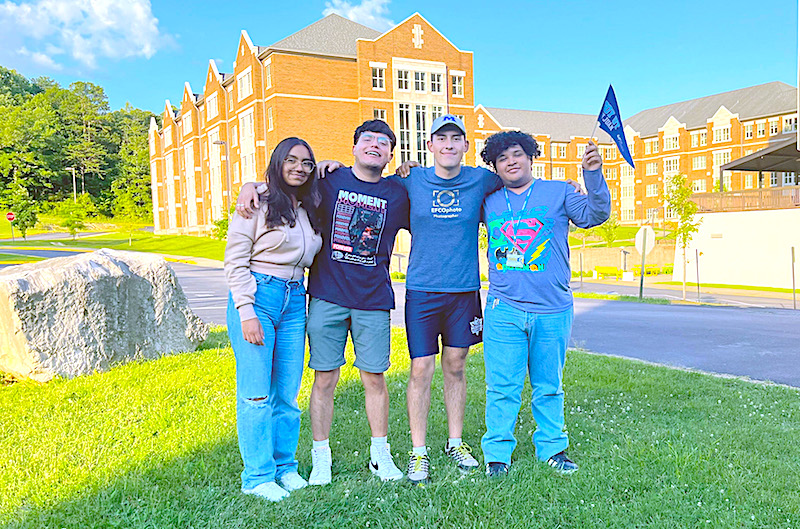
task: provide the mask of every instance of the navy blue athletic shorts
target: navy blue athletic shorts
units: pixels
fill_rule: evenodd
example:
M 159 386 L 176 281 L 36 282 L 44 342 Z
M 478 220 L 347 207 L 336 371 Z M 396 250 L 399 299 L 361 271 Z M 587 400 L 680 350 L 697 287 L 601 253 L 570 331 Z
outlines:
M 438 354 L 439 350 L 438 337 L 442 336 L 442 345 L 452 347 L 467 347 L 482 342 L 483 323 L 480 292 L 476 291 L 455 293 L 440 293 L 406 290 L 405 315 L 408 348 L 411 358 L 423 357 Z

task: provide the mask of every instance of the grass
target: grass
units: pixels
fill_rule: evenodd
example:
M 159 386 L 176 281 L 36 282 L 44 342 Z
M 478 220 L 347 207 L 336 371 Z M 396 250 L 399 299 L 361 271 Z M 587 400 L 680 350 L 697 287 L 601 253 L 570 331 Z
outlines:
M 6 238 L 11 239 L 12 235 L 11 229 L 11 225 L 5 218 L 5 211 L 0 210 L 1 215 L 0 216 L 0 239 L 4 239 Z M 27 235 L 31 235 L 44 232 L 49 230 L 32 228 L 27 231 Z M 19 230 L 16 227 L 13 234 L 16 240 L 21 241 L 23 240 L 22 236 Z
M 425 488 L 375 481 L 366 469 L 369 435 L 363 408 L 363 393 L 355 369 L 344 367 L 337 395 L 331 442 L 335 460 L 333 484 L 301 490 L 275 505 L 239 493 L 241 464 L 236 442 L 234 404 L 234 363 L 224 331 L 217 329 L 199 352 L 117 367 L 110 372 L 40 385 L 23 381 L 0 388 L 0 455 L 0 523 L 12 528 L 111 527 L 157 528 L 298 527 L 431 528 L 435 527 L 504 528 L 625 528 L 638 527 L 791 528 L 800 526 L 800 464 L 796 455 L 800 449 L 800 401 L 797 390 L 664 368 L 626 360 L 570 351 L 565 373 L 566 413 L 572 445 L 569 453 L 581 466 L 580 473 L 564 479 L 535 460 L 529 437 L 534 428 L 529 409 L 530 390 L 525 391 L 517 430 L 519 442 L 509 478 L 491 482 L 478 473 L 464 478 L 446 462 L 440 450 L 448 432 L 441 397 L 441 371 L 435 376 L 428 439 L 432 450 L 433 482 Z M 408 360 L 401 329 L 394 329 L 392 367 L 387 377 L 391 400 L 390 439 L 399 466 L 404 465 L 409 444 L 405 400 Z M 482 356 L 477 347 L 467 361 L 468 395 L 464 437 L 481 457 L 478 441 L 483 432 L 484 389 Z M 309 475 L 311 442 L 308 413 L 303 411 L 299 454 L 300 474 Z M 300 398 L 302 409 L 307 407 L 311 376 L 305 373 Z
M 43 260 L 43 258 L 39 257 L 16 254 L 10 254 L 0 253 L 0 265 L 20 264 L 25 263 L 34 262 Z
M 759 286 L 737 285 L 700 283 L 700 288 L 720 288 L 740 290 L 757 291 L 783 293 L 791 293 L 794 291 L 790 288 L 764 287 Z M 680 286 L 684 284 L 679 281 L 665 281 L 661 282 L 656 282 L 655 284 L 673 285 Z M 697 283 L 687 282 L 686 284 L 687 288 L 692 287 L 697 287 Z
M 666 305 L 672 303 L 668 300 L 663 298 L 643 297 L 641 299 L 637 296 L 614 294 L 608 294 L 588 292 L 581 292 L 573 291 L 573 296 L 577 298 L 584 298 L 610 300 L 644 303 L 651 304 L 661 304 Z
M 69 247 L 98 249 L 105 248 L 160 253 L 172 255 L 206 258 L 222 261 L 224 259 L 225 241 L 210 238 L 180 235 L 156 235 L 143 231 L 122 231 L 85 239 L 52 241 L 30 241 L 14 244 L 18 246 L 28 246 L 45 248 L 52 247 L 58 248 Z

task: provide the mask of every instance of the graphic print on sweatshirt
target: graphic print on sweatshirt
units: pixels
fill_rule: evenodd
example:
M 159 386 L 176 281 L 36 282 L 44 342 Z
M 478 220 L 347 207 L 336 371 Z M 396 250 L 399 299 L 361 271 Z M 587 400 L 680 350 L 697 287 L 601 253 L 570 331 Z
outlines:
M 387 201 L 381 198 L 340 189 L 337 199 L 333 215 L 331 239 L 331 260 L 366 266 L 376 266 L 376 258 L 386 218 Z
M 546 270 L 552 251 L 550 240 L 552 236 L 553 219 L 546 218 L 547 207 L 537 207 L 532 210 L 515 214 L 513 220 L 509 211 L 489 218 L 487 227 L 489 249 L 488 254 L 490 265 L 499 271 L 510 271 L 514 270 L 532 272 L 540 272 Z

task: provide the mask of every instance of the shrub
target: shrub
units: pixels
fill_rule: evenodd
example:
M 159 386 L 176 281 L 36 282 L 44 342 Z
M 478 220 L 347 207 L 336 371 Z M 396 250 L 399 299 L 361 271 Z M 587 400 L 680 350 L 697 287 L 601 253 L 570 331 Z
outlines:
M 404 273 L 400 272 L 393 272 L 389 275 L 393 279 L 405 279 L 406 277 L 406 275 Z

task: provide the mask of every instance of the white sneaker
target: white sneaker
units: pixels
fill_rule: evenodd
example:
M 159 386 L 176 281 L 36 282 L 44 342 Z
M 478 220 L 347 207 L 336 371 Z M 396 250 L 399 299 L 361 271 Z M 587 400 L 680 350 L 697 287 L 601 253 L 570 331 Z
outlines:
M 307 484 L 314 486 L 319 485 L 325 485 L 331 483 L 331 474 L 332 458 L 330 448 L 319 448 L 317 449 L 312 449 L 312 463 L 313 467 Z
M 390 450 L 390 446 L 388 443 L 379 448 L 371 445 L 370 450 L 371 460 L 368 465 L 371 472 L 383 481 L 393 481 L 402 479 L 403 473 L 395 466 Z
M 242 493 L 252 495 L 258 496 L 272 502 L 277 502 L 289 496 L 289 493 L 274 482 L 270 482 L 266 483 L 262 483 L 251 489 L 242 489 Z
M 280 480 L 283 487 L 286 491 L 290 492 L 304 488 L 308 486 L 308 482 L 304 479 L 296 472 L 289 472 L 281 476 Z

